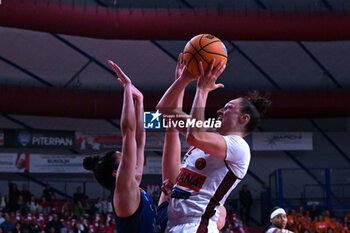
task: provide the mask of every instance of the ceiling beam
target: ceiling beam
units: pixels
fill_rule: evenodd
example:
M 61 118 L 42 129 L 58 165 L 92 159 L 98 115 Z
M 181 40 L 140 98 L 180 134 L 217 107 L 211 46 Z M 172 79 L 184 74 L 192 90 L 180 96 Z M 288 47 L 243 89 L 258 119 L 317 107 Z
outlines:
M 213 34 L 224 40 L 262 40 L 295 41 L 317 41 L 350 40 L 350 11 L 309 11 L 305 12 L 256 10 L 252 11 L 235 11 L 223 9 L 142 9 L 120 8 L 116 9 L 96 6 L 59 3 L 55 3 L 39 0 L 12 0 L 3 2 L 0 6 L 0 26 L 20 28 L 54 33 L 106 39 L 164 40 L 188 40 L 197 34 L 205 32 Z
M 98 91 L 71 89 L 65 88 L 0 85 L 0 114 L 16 114 L 46 116 L 71 117 L 82 118 L 107 118 L 116 119 L 120 118 L 122 106 L 123 91 Z M 331 91 L 274 91 L 267 93 L 262 93 L 268 95 L 273 104 L 265 116 L 269 118 L 289 118 L 312 117 L 350 117 L 350 91 L 342 90 L 333 90 Z M 207 117 L 216 117 L 216 111 L 230 100 L 246 94 L 245 92 L 237 92 L 221 90 L 217 90 L 209 94 L 206 113 Z M 144 91 L 145 110 L 154 111 L 157 103 L 163 94 L 163 91 Z M 187 112 L 192 104 L 194 93 L 193 91 L 188 91 L 185 96 L 184 105 Z

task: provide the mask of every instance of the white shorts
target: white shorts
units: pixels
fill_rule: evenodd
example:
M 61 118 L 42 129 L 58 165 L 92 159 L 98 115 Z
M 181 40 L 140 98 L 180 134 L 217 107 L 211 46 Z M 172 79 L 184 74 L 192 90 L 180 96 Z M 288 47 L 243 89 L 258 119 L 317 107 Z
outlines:
M 199 223 L 185 223 L 187 224 L 176 225 L 171 227 L 167 226 L 165 233 L 196 233 L 199 226 Z M 217 225 L 215 222 L 211 221 L 209 221 L 209 224 L 207 228 L 209 230 L 206 232 L 211 233 L 219 233 L 219 230 L 217 229 Z

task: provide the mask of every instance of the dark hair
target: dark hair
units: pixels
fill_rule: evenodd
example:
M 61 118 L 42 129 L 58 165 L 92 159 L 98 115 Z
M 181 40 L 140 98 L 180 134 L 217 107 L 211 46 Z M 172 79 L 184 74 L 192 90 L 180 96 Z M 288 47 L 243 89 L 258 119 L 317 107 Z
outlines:
M 250 119 L 246 126 L 245 125 L 245 130 L 247 133 L 251 132 L 255 129 L 258 124 L 260 120 L 261 115 L 264 114 L 271 103 L 266 97 L 260 95 L 257 91 L 253 91 L 248 94 L 248 96 L 244 97 L 241 98 L 241 104 L 240 102 L 241 108 L 241 112 L 244 114 L 248 114 L 250 115 Z
M 268 218 L 270 219 L 271 214 L 276 210 L 280 208 L 279 206 L 276 206 L 272 208 L 269 213 Z M 267 231 L 272 224 L 271 222 L 264 228 L 263 233 Z
M 115 153 L 117 153 L 115 151 L 111 151 L 109 152 L 108 152 L 102 157 L 98 155 L 94 155 L 87 157 L 84 158 L 83 162 L 83 166 L 86 170 L 90 170 L 93 171 L 94 175 L 95 178 L 100 185 L 107 189 L 113 189 L 115 182 L 115 178 L 112 174 L 115 169 L 116 171 L 119 165 L 116 159 Z

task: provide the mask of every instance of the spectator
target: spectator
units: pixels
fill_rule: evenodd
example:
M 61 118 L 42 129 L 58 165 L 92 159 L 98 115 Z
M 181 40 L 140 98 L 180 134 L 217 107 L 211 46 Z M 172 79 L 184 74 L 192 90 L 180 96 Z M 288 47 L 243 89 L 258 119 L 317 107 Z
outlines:
M 29 226 L 26 222 L 25 218 L 23 216 L 22 215 L 20 219 L 17 223 L 21 224 L 20 225 L 20 230 L 21 228 L 20 232 L 23 233 L 29 233 Z
M 240 216 L 241 216 L 244 223 L 248 226 L 248 222 L 250 217 L 250 210 L 252 203 L 252 197 L 250 192 L 247 188 L 247 186 L 248 185 L 244 184 L 239 192 L 240 211 Z
M 299 206 L 299 210 L 300 211 L 296 212 L 295 217 L 296 219 L 299 215 L 301 217 L 306 216 L 306 213 L 303 206 Z
M 107 225 L 106 223 L 106 226 L 104 228 L 104 232 L 107 233 L 113 233 L 115 228 L 115 225 L 111 219 Z
M 350 211 L 349 209 L 345 216 L 349 221 L 350 219 Z
M 300 223 L 301 227 L 301 228 L 298 230 L 308 228 L 310 223 L 309 222 L 307 217 L 303 215 L 297 214 L 296 213 L 295 225 L 293 225 L 297 228 L 299 227 L 297 227 Z
M 105 208 L 106 204 L 103 200 L 102 198 L 99 198 L 96 204 L 95 205 L 96 208 L 98 213 L 102 213 L 103 214 L 107 212 L 107 209 L 105 212 Z
M 12 233 L 23 233 L 23 231 L 21 227 L 21 225 L 18 221 L 15 225 L 15 227 L 13 231 L 12 229 Z
M 326 233 L 327 227 L 328 229 L 328 224 L 324 219 L 323 215 L 320 215 L 318 219 L 319 219 L 315 224 L 315 231 L 318 233 Z
M 30 202 L 27 203 L 27 205 L 29 209 L 29 210 L 31 213 L 35 214 L 39 213 L 39 209 L 40 207 L 38 202 L 34 195 L 32 195 L 31 198 Z
M 10 211 L 14 211 L 18 210 L 18 206 L 19 190 L 17 189 L 17 185 L 14 183 L 10 183 L 9 186 L 9 207 Z
M 314 219 L 317 215 L 317 218 L 321 213 L 322 212 L 318 209 L 316 204 L 312 204 L 310 211 L 310 216 L 312 221 L 314 221 Z
M 16 228 L 15 227 L 13 223 L 12 221 L 11 223 L 10 216 L 7 214 L 5 214 L 5 220 L 0 226 L 3 230 L 6 233 L 10 232 L 8 231 L 12 231 Z
M 31 221 L 31 222 L 28 227 L 29 229 L 29 233 L 39 233 L 41 231 L 40 227 L 37 223 L 37 220 L 35 215 L 33 215 Z
M 71 211 L 69 199 L 66 199 L 66 200 L 62 206 L 60 212 L 60 218 L 65 219 L 71 219 L 73 216 L 72 209 Z
M 288 223 L 289 225 L 294 226 L 295 224 L 295 217 L 296 211 L 295 209 L 291 209 L 290 213 L 288 210 L 288 214 L 287 217 Z
M 8 207 L 8 196 L 4 197 L 6 196 L 2 196 L 1 198 L 0 207 L 0 211 L 7 211 Z
M 74 204 L 75 203 L 77 203 L 79 201 L 83 203 L 85 198 L 85 196 L 81 191 L 81 186 L 78 186 L 76 191 L 73 195 Z
M 5 214 L 1 211 L 0 212 L 0 226 L 5 220 L 5 219 L 3 215 Z
M 346 233 L 350 233 L 350 222 L 347 222 L 346 227 L 345 225 L 344 229 Z
M 74 203 L 73 212 L 75 217 L 78 218 L 81 216 L 84 216 L 85 212 L 85 209 L 83 207 L 81 202 L 79 200 L 75 205 Z
M 102 222 L 98 222 L 98 225 L 96 231 L 98 233 L 104 233 L 105 229 L 103 228 L 105 227 Z
M 87 228 L 83 223 L 77 222 L 74 226 L 74 233 L 88 233 L 88 229 Z
M 46 198 L 47 199 L 45 200 L 51 204 L 53 199 L 55 199 L 55 194 L 53 190 L 52 190 L 50 185 L 48 184 L 47 184 L 45 189 L 43 191 L 42 196 Z
M 39 204 L 40 205 L 42 209 L 42 213 L 45 214 L 49 214 L 51 212 L 51 208 L 50 203 L 46 200 L 45 196 L 42 196 L 41 201 Z
M 98 211 L 95 205 L 93 204 L 91 199 L 87 198 L 85 202 L 85 205 L 86 213 L 90 215 L 91 216 L 92 216 Z
M 19 195 L 18 202 L 18 210 L 21 212 L 19 213 L 26 214 L 29 210 L 28 206 L 24 200 L 22 195 Z
M 56 233 L 55 228 L 54 227 L 50 227 L 47 229 L 48 230 L 44 232 L 48 233 Z
M 342 229 L 343 231 L 344 226 L 338 221 L 336 221 L 335 224 L 334 228 L 333 226 L 334 232 L 335 233 L 341 233 Z
M 59 219 L 57 214 L 53 214 L 53 219 L 50 221 L 48 223 L 46 227 L 46 231 L 52 233 L 60 233 L 61 232 L 61 228 L 63 228 L 63 224 L 62 223 Z M 52 227 L 55 230 L 52 232 Z
M 63 226 L 61 229 L 60 233 L 69 233 L 70 229 L 71 231 L 69 224 L 68 225 L 67 221 L 64 221 L 62 222 Z
M 303 228 L 301 223 L 299 223 L 295 226 L 294 231 L 294 233 L 302 233 L 303 232 Z
M 22 192 L 21 190 L 20 195 L 22 195 L 23 198 L 25 203 L 26 203 L 30 202 L 32 194 L 31 194 L 29 190 L 27 190 L 27 185 L 25 184 L 23 184 L 22 188 Z

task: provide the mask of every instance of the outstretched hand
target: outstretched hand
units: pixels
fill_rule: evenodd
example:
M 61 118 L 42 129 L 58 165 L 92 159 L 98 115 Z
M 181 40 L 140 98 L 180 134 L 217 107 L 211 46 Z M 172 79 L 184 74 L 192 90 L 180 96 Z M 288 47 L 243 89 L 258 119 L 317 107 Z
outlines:
M 213 59 L 210 64 L 207 70 L 205 72 L 203 66 L 203 65 L 201 61 L 199 62 L 199 66 L 200 76 L 197 83 L 197 88 L 200 89 L 204 90 L 209 92 L 218 88 L 222 88 L 225 86 L 221 83 L 216 83 L 217 78 L 222 74 L 226 66 L 222 63 L 224 62 L 222 60 L 218 65 L 214 67 L 215 59 Z
M 127 85 L 131 85 L 131 89 L 132 95 L 134 99 L 143 99 L 143 95 L 132 83 L 129 77 L 123 72 L 119 66 L 112 61 L 110 60 L 108 60 L 108 62 L 112 67 L 113 69 L 116 73 L 118 77 L 118 82 L 124 87 Z
M 119 66 L 112 61 L 110 60 L 108 60 L 108 62 L 112 67 L 113 69 L 116 73 L 117 74 L 119 83 L 124 86 L 128 84 L 131 84 L 131 81 L 129 77 L 123 72 Z

